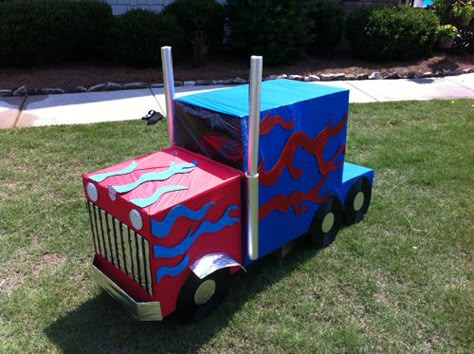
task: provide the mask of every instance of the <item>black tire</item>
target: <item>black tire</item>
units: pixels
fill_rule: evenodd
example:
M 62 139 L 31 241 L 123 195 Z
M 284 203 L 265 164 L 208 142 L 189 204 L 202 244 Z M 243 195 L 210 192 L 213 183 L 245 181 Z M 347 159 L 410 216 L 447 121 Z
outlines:
M 348 225 L 359 223 L 364 217 L 369 207 L 371 199 L 371 188 L 369 180 L 365 177 L 361 177 L 354 182 L 350 188 L 346 197 L 344 208 L 344 215 L 345 223 Z
M 334 196 L 330 196 L 319 208 L 316 212 L 313 218 L 310 231 L 311 240 L 313 245 L 318 248 L 324 248 L 330 245 L 335 239 L 341 225 L 343 216 L 342 206 L 339 200 Z
M 227 291 L 230 281 L 230 273 L 228 269 L 221 269 L 200 280 L 192 271 L 179 292 L 176 308 L 176 312 L 179 318 L 184 322 L 190 322 L 202 320 L 212 312 L 219 306 Z M 208 299 L 207 296 L 202 297 L 202 289 L 209 288 L 208 284 L 214 284 L 214 290 Z M 210 292 L 209 290 L 203 292 L 209 296 Z

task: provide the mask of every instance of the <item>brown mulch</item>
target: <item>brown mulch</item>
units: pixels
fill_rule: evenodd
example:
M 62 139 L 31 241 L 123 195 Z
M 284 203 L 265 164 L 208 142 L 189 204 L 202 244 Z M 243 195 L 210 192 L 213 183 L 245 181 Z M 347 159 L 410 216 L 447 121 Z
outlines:
M 137 68 L 97 63 L 75 63 L 61 65 L 25 68 L 18 68 L 0 67 L 0 89 L 13 89 L 24 85 L 28 88 L 44 88 L 49 87 L 70 88 L 78 86 L 87 86 L 104 82 L 162 82 L 160 62 L 156 68 Z M 444 69 L 466 69 L 474 66 L 474 54 L 460 56 L 456 55 L 437 54 L 429 58 L 404 62 L 398 61 L 379 64 L 349 57 L 340 56 L 324 57 L 309 57 L 288 65 L 272 66 L 264 66 L 264 76 L 284 74 L 305 75 L 327 73 L 359 74 L 377 71 L 384 73 L 391 72 L 397 72 L 403 74 L 410 72 L 424 73 L 429 71 L 434 72 Z M 182 60 L 175 63 L 175 80 L 206 80 L 229 79 L 238 77 L 247 78 L 249 69 L 247 61 L 228 57 L 210 57 L 201 67 L 195 68 L 187 61 Z

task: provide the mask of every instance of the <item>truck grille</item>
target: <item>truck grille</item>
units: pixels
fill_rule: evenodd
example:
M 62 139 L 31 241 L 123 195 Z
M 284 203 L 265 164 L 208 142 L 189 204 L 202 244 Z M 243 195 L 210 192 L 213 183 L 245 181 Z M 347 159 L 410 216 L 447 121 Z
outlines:
M 87 204 L 95 251 L 117 267 L 137 283 L 150 294 L 152 294 L 152 287 L 149 254 L 149 244 L 147 240 L 114 217 L 92 203 L 88 201 Z

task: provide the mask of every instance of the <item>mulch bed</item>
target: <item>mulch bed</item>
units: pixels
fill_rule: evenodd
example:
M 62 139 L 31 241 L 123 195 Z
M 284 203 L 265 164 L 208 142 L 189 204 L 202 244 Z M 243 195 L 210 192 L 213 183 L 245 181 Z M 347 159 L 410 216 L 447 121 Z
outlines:
M 109 82 L 143 82 L 154 83 L 162 81 L 160 62 L 156 64 L 156 68 L 137 68 L 99 63 L 73 63 L 69 64 L 50 66 L 18 68 L 0 67 L 0 89 L 14 89 L 24 85 L 30 89 L 50 87 L 69 88 L 80 86 L 90 86 L 98 83 Z M 344 56 L 309 57 L 288 65 L 272 66 L 264 66 L 264 76 L 285 74 L 292 75 L 319 75 L 325 73 L 333 73 L 356 74 L 376 72 L 387 73 L 397 72 L 402 75 L 412 72 L 419 73 L 431 72 L 436 73 L 445 70 L 462 70 L 474 67 L 474 55 L 448 55 L 440 52 L 429 58 L 419 60 L 387 62 L 381 64 Z M 176 61 L 175 66 L 175 79 L 183 81 L 190 80 L 215 80 L 230 79 L 238 77 L 247 79 L 249 67 L 247 60 L 224 57 L 209 57 L 201 67 L 193 67 L 188 60 Z

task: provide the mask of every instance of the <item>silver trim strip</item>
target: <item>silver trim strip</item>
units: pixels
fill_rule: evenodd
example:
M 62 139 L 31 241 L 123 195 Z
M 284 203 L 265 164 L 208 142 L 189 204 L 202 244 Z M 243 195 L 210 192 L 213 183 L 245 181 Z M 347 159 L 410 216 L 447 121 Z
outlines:
M 161 309 L 160 302 L 157 301 L 153 302 L 137 302 L 132 298 L 93 264 L 92 266 L 93 276 L 97 284 L 99 285 L 108 293 L 125 307 L 134 317 L 140 321 L 158 321 L 163 319 Z
M 171 46 L 165 46 L 161 48 L 162 67 L 164 87 L 165 91 L 166 109 L 166 114 L 168 121 L 168 126 L 169 142 L 170 146 L 173 146 L 175 142 L 174 127 L 174 98 L 175 94 L 174 85 L 174 77 L 172 55 Z
M 263 63 L 263 58 L 260 56 L 252 56 L 250 62 L 251 66 L 250 71 L 249 98 L 249 134 L 247 152 L 247 170 L 246 174 L 247 182 L 247 251 L 248 257 L 252 260 L 258 259 L 258 209 L 259 205 L 258 200 L 258 163 L 259 141 L 260 110 L 261 102 L 261 90 Z

